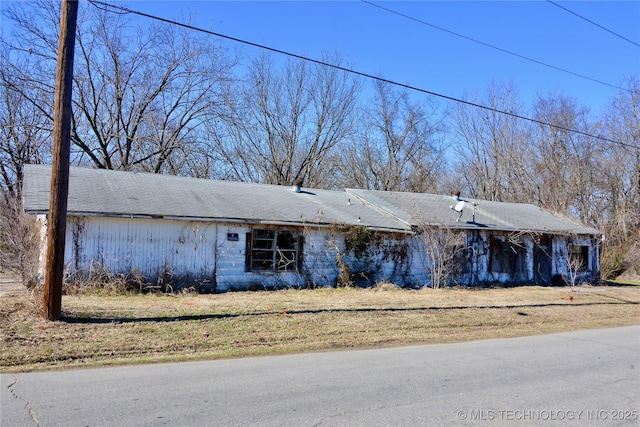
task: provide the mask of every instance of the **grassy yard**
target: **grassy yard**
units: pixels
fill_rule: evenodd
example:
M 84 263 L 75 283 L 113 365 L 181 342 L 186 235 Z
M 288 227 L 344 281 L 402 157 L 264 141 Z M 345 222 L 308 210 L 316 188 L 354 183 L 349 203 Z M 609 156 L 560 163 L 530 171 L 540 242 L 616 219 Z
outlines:
M 43 321 L 36 307 L 42 298 L 32 293 L 0 296 L 0 372 L 10 372 L 134 363 L 223 358 L 298 352 L 450 342 L 508 337 L 590 328 L 640 324 L 640 286 L 614 284 L 610 286 L 567 288 L 530 286 L 509 288 L 463 289 L 459 288 L 407 290 L 385 285 L 370 289 L 348 288 L 262 292 L 243 292 L 212 295 L 102 295 L 94 294 L 63 297 L 63 320 L 56 322 Z

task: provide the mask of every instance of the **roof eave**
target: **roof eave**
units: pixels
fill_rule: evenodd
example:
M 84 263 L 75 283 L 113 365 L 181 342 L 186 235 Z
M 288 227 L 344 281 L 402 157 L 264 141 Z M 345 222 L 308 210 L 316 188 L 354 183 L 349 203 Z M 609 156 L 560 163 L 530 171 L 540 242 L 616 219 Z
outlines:
M 364 224 L 356 223 L 358 224 L 301 221 L 291 221 L 241 218 L 227 217 L 198 217 L 167 215 L 141 214 L 136 214 L 105 212 L 94 212 L 68 211 L 66 216 L 71 217 L 115 218 L 116 219 L 150 219 L 215 223 L 238 223 L 252 225 L 283 226 L 309 227 L 320 228 L 329 228 L 337 225 L 347 227 L 360 226 L 365 226 L 370 230 L 396 233 L 411 234 L 413 230 L 407 229 Z M 25 210 L 26 214 L 46 215 L 49 210 L 42 210 L 35 209 L 31 210 Z

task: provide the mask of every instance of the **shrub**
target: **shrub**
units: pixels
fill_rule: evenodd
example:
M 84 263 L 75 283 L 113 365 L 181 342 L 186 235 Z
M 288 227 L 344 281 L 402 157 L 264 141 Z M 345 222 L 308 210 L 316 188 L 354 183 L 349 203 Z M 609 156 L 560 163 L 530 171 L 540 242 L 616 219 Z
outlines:
M 620 246 L 604 246 L 602 249 L 600 267 L 601 279 L 608 280 L 614 279 L 623 273 L 627 269 L 623 247 L 619 245 Z
M 35 217 L 24 213 L 21 201 L 17 198 L 5 197 L 0 200 L 0 269 L 19 274 L 24 284 L 31 289 L 42 280 L 38 271 L 38 259 L 40 251 L 40 227 Z
M 606 280 L 611 280 L 623 275 L 633 277 L 640 276 L 640 230 L 628 237 L 625 241 L 618 245 L 612 246 L 605 246 L 602 248 L 600 269 L 602 278 Z

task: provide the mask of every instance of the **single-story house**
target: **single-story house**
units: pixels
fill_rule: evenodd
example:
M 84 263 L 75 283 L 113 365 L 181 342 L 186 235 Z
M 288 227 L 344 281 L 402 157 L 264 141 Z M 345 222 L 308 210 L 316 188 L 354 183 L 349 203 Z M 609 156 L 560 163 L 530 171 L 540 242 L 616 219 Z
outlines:
M 580 281 L 593 279 L 598 276 L 600 232 L 530 204 L 501 203 L 448 195 L 441 195 L 347 189 L 340 191 L 202 179 L 173 176 L 71 167 L 69 184 L 65 258 L 67 272 L 71 275 L 113 274 L 141 278 L 169 290 L 192 286 L 203 292 L 294 287 L 332 286 L 351 280 L 361 285 L 389 281 L 405 287 L 437 286 L 448 284 L 475 285 L 498 283 L 525 283 L 548 284 L 557 278 Z M 36 214 L 45 231 L 49 201 L 51 165 L 26 165 L 23 192 L 25 213 Z

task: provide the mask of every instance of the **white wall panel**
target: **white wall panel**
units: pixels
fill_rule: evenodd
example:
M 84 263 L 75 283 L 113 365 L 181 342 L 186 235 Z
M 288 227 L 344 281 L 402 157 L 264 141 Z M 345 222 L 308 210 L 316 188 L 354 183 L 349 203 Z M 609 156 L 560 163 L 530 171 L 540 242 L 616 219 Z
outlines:
M 207 281 L 212 282 L 215 263 L 216 224 L 186 221 L 139 219 L 81 217 L 72 217 L 67 225 L 67 235 L 65 259 L 70 271 L 92 272 L 98 269 L 103 269 L 111 273 L 128 275 L 136 271 L 144 275 L 151 281 L 161 279 L 170 284 L 178 284 Z
M 345 253 L 344 234 L 331 229 L 315 229 L 308 227 L 289 227 L 295 234 L 296 230 L 304 236 L 302 272 L 246 272 L 246 235 L 251 229 L 251 225 L 156 219 L 83 217 L 70 217 L 67 226 L 65 260 L 68 272 L 94 273 L 103 270 L 107 273 L 129 275 L 138 272 L 151 282 L 161 281 L 174 287 L 185 285 L 199 285 L 201 289 L 222 292 L 233 290 L 260 289 L 306 286 L 334 286 L 340 273 L 336 257 L 339 252 L 354 273 L 360 270 L 369 274 L 371 283 L 385 280 L 404 286 L 419 287 L 429 285 L 430 268 L 420 236 L 395 235 L 388 233 L 378 233 L 364 260 Z M 491 257 L 489 243 L 491 235 L 507 240 L 508 233 L 480 231 L 467 236 L 469 267 L 468 272 L 460 275 L 457 282 L 468 285 L 496 282 L 509 282 L 514 279 L 507 274 L 490 272 Z M 597 272 L 597 242 L 587 237 L 567 236 L 554 236 L 552 252 L 552 274 L 566 274 L 566 256 L 569 244 L 589 245 L 594 255 L 589 258 L 591 272 Z M 533 261 L 534 243 L 529 235 L 520 238 L 526 250 L 526 274 L 533 280 Z

